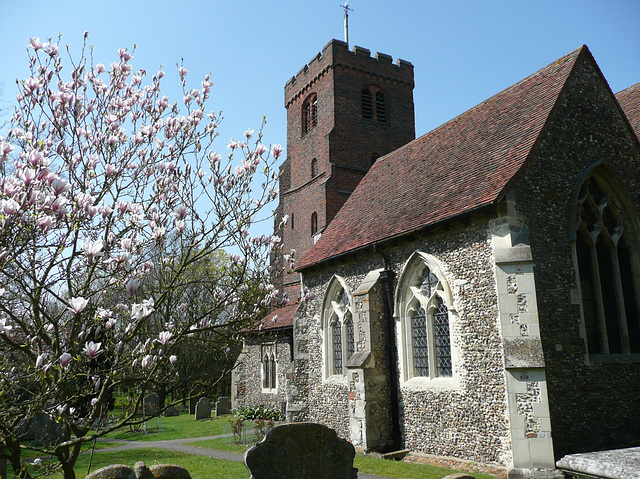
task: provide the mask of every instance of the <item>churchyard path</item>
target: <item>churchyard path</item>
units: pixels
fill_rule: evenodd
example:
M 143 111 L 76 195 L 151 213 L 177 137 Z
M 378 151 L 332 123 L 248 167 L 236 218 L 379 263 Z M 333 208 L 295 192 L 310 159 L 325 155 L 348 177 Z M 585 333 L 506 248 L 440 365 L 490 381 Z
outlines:
M 191 445 L 186 443 L 192 443 L 203 440 L 207 440 L 225 437 L 231 437 L 232 433 L 212 436 L 155 441 L 129 441 L 120 439 L 114 440 L 102 438 L 97 441 L 104 443 L 112 442 L 121 444 L 122 445 L 101 449 L 100 451 L 108 452 L 121 451 L 135 449 L 147 449 L 154 448 L 168 450 L 188 454 L 197 455 L 221 459 L 230 461 L 243 462 L 243 455 L 225 451 L 220 451 Z M 369 474 L 358 473 L 358 479 L 392 479 L 385 476 L 381 476 Z

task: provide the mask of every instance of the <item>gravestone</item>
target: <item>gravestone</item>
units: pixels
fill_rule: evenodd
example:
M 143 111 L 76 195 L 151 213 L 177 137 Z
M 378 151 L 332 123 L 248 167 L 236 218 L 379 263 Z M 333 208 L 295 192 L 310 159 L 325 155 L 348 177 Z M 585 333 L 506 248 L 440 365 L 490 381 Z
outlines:
M 194 413 L 195 415 L 195 408 L 197 403 L 202 396 L 191 396 L 189 399 L 189 414 L 193 415 Z
M 172 417 L 179 416 L 179 412 L 176 407 L 170 406 L 164 412 L 164 416 L 167 417 Z
M 245 452 L 244 461 L 251 474 L 250 479 L 302 478 L 311 479 L 324 479 L 328 478 L 343 479 L 357 479 L 357 469 L 353 467 L 355 452 L 354 446 L 346 440 L 339 438 L 334 430 L 320 424 L 308 423 L 294 423 L 277 426 L 270 430 L 262 441 Z
M 229 398 L 222 396 L 218 400 L 215 404 L 215 416 L 218 417 L 218 416 L 230 414 L 231 410 L 231 402 Z
M 153 393 L 144 398 L 143 403 L 143 410 L 145 416 L 153 416 L 158 414 L 159 406 L 159 399 L 157 394 Z
M 31 425 L 31 429 L 33 430 L 35 445 L 38 446 L 47 446 L 56 445 L 62 441 L 62 423 L 55 422 L 48 414 L 42 413 L 38 413 L 34 415 Z
M 211 405 L 207 397 L 202 397 L 197 403 L 195 407 L 195 419 L 197 420 L 209 418 L 211 417 Z

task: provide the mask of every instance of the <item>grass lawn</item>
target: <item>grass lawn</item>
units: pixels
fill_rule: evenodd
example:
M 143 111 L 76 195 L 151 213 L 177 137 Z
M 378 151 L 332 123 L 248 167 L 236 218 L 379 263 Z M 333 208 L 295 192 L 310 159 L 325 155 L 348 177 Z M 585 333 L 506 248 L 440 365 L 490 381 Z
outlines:
M 419 479 L 439 479 L 445 476 L 459 471 L 441 468 L 429 465 L 387 460 L 378 457 L 367 455 L 357 454 L 353 465 L 358 468 L 359 472 L 379 475 L 396 478 Z M 188 445 L 205 448 L 242 454 L 252 445 L 235 444 L 231 437 L 208 440 L 190 442 Z M 471 473 L 477 479 L 495 479 L 495 476 L 477 473 Z
M 97 443 L 90 471 L 94 471 L 109 464 L 126 464 L 132 466 L 138 461 L 143 460 L 149 465 L 167 463 L 177 464 L 186 468 L 194 479 L 218 478 L 223 479 L 247 479 L 248 472 L 242 463 L 158 449 L 139 449 L 127 451 L 109 451 L 108 448 L 117 444 L 111 443 Z M 136 441 L 147 441 L 202 437 L 229 433 L 231 429 L 228 419 L 233 416 L 197 421 L 191 415 L 183 414 L 179 416 L 152 420 L 147 426 L 147 434 L 140 432 L 131 432 L 127 429 L 115 432 L 106 437 L 116 440 L 121 439 Z M 428 465 L 385 460 L 374 456 L 358 454 L 355 459 L 354 465 L 360 472 L 402 479 L 439 479 L 456 471 Z M 235 444 L 232 437 L 224 437 L 211 440 L 195 441 L 187 443 L 192 446 L 243 454 L 250 445 Z M 79 479 L 87 474 L 90 456 L 88 454 L 80 456 L 76 467 L 76 474 Z M 477 473 L 471 474 L 478 479 L 494 479 L 494 476 Z M 254 440 L 254 433 L 247 433 L 247 440 Z M 250 431 L 253 427 L 253 423 L 247 421 L 246 426 Z M 59 473 L 56 478 L 63 477 Z
M 200 420 L 196 421 L 193 415 L 186 414 L 182 414 L 174 417 L 165 417 L 150 419 L 146 425 L 146 434 L 142 431 L 131 432 L 128 427 L 112 433 L 104 437 L 117 440 L 120 439 L 136 441 L 150 441 L 209 436 L 224 434 L 232 432 L 228 419 L 234 416 L 223 416 L 216 418 Z
M 103 450 L 94 454 L 90 473 L 111 464 L 125 464 L 132 467 L 138 461 L 145 461 L 148 467 L 153 464 L 175 464 L 186 468 L 193 479 L 247 479 L 249 474 L 243 463 L 187 454 L 159 449 L 138 449 L 127 451 L 113 451 Z M 84 455 L 79 458 L 75 468 L 77 479 L 84 478 L 88 471 L 89 455 Z M 62 473 L 51 476 L 57 479 L 62 478 Z

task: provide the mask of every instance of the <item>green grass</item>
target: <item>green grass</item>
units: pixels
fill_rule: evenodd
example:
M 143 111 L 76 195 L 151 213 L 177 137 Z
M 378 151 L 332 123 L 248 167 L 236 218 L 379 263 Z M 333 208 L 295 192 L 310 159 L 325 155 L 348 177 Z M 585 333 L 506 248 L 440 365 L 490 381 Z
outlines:
M 452 469 L 447 469 L 429 465 L 398 461 L 388 460 L 373 456 L 357 454 L 354 461 L 354 466 L 358 468 L 359 472 L 384 476 L 403 479 L 440 479 L 447 475 L 460 472 Z M 495 476 L 473 472 L 469 474 L 478 479 L 495 479 Z
M 246 444 L 237 444 L 234 442 L 232 437 L 225 437 L 223 438 L 218 438 L 214 439 L 190 442 L 188 445 L 202 448 L 235 453 L 242 454 L 254 444 L 244 445 Z
M 39 457 L 43 458 L 45 456 L 40 452 L 36 451 L 27 449 L 23 449 L 21 456 L 21 460 L 30 460 Z M 97 442 L 95 445 L 95 450 L 96 450 L 118 446 L 124 443 L 105 443 Z M 84 445 L 82 449 L 84 451 L 89 451 L 93 446 L 93 441 Z
M 94 454 L 90 472 L 112 464 L 125 464 L 132 467 L 138 461 L 145 461 L 148 467 L 153 464 L 174 464 L 179 465 L 187 469 L 193 479 L 245 479 L 250 475 L 243 463 L 187 454 L 159 449 L 137 449 L 133 450 L 111 452 L 107 450 Z M 90 455 L 84 455 L 79 457 L 75 470 L 77 478 L 83 478 L 87 473 Z M 63 474 L 59 473 L 50 477 L 61 479 Z
M 128 427 L 109 434 L 105 437 L 111 439 L 120 439 L 136 441 L 150 441 L 209 436 L 224 434 L 232 432 L 228 419 L 234 416 L 223 416 L 216 418 L 195 421 L 193 415 L 183 414 L 174 417 L 166 417 L 150 419 L 147 423 L 147 434 L 141 431 L 132 432 Z

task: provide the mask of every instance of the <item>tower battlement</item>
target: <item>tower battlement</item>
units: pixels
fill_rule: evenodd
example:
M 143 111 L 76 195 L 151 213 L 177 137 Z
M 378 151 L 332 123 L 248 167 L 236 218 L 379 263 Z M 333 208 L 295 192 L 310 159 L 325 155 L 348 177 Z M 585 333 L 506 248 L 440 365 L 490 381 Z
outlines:
M 372 58 L 370 50 L 359 46 L 354 46 L 353 50 L 349 50 L 347 43 L 333 38 L 330 42 L 292 77 L 285 83 L 285 107 L 310 88 L 312 84 L 325 74 L 328 69 L 340 67 L 358 70 L 364 73 L 370 74 L 378 79 L 409 84 L 413 89 L 414 83 L 413 63 L 398 58 L 394 64 L 392 56 L 382 53 L 376 52 Z

